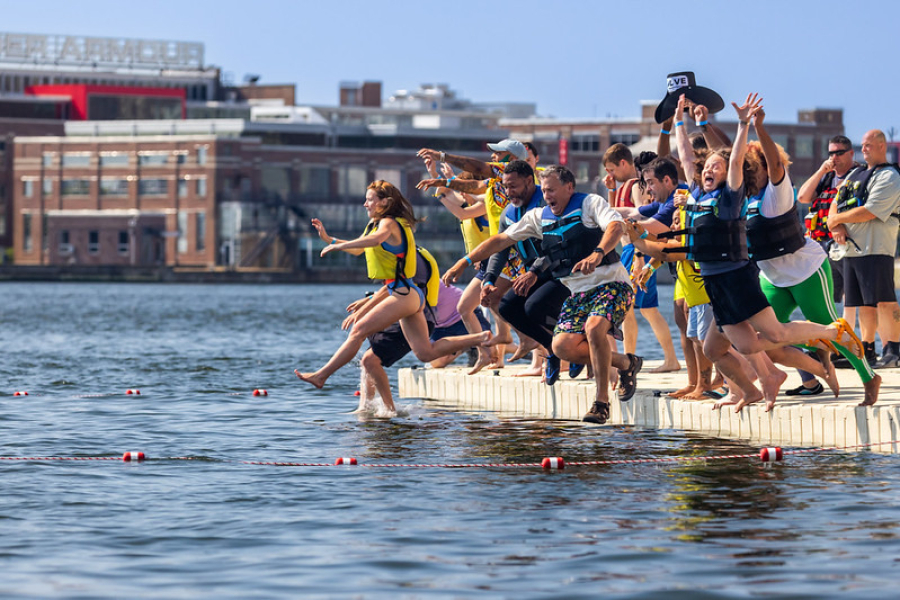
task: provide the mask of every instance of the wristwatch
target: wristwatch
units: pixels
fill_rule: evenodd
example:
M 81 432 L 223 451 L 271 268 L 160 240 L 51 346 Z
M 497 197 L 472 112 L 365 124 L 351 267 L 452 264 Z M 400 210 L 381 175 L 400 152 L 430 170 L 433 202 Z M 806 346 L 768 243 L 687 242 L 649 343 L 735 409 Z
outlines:
M 595 248 L 592 252 L 594 253 L 603 254 L 604 254 L 605 256 L 606 252 L 603 248 Z

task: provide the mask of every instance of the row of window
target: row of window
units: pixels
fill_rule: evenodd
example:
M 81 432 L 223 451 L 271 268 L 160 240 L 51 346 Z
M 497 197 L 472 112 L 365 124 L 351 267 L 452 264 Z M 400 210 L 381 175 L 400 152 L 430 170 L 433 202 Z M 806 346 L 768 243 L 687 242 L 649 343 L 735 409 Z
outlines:
M 123 178 L 101 177 L 99 183 L 99 192 L 101 196 L 128 196 L 128 180 Z M 61 180 L 60 185 L 60 192 L 62 196 L 89 196 L 91 180 L 86 178 L 70 178 Z M 138 194 L 143 195 L 168 195 L 169 180 L 162 178 L 143 178 L 138 181 Z M 187 197 L 190 181 L 194 182 L 196 196 L 204 198 L 207 194 L 207 179 L 203 177 L 192 179 L 178 179 L 177 184 L 177 193 L 180 198 Z M 27 198 L 33 197 L 34 189 L 34 180 L 23 180 L 23 196 Z M 53 180 L 45 177 L 42 181 L 42 194 L 49 195 L 53 193 Z
M 187 164 L 188 153 L 183 151 L 173 152 L 153 152 L 140 152 L 137 156 L 137 164 L 141 166 L 164 166 L 170 163 L 175 164 Z M 67 168 L 90 167 L 93 154 L 89 152 L 63 152 L 60 158 L 61 167 Z M 128 167 L 131 163 L 129 154 L 124 152 L 99 153 L 98 162 L 101 167 Z M 196 164 L 205 165 L 208 161 L 208 147 L 201 146 L 196 148 Z M 44 152 L 42 156 L 42 163 L 45 168 L 53 165 L 58 153 Z
M 200 253 L 206 249 L 206 215 L 203 211 L 195 213 L 195 250 Z M 188 240 L 186 234 L 188 227 L 188 213 L 182 211 L 177 214 L 179 236 L 177 242 L 177 253 L 183 254 L 188 252 Z M 32 214 L 23 214 L 23 248 L 25 252 L 33 251 Z M 59 230 L 58 253 L 62 255 L 71 255 L 74 251 L 74 247 L 71 242 L 69 230 Z M 88 230 L 88 254 L 100 254 L 100 232 L 96 230 Z M 127 230 L 118 230 L 118 254 L 127 255 L 129 251 L 130 235 Z

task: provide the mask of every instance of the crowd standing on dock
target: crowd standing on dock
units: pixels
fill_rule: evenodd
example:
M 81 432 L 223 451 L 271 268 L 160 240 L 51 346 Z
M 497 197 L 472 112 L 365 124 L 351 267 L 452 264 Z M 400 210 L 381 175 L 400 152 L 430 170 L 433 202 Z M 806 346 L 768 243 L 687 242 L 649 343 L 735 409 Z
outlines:
M 469 349 L 471 374 L 495 368 L 531 354 L 531 366 L 520 375 L 541 377 L 552 386 L 565 368 L 575 378 L 586 368 L 596 387 L 593 404 L 583 420 L 603 424 L 609 418 L 610 388 L 615 388 L 618 402 L 628 402 L 636 391 L 644 359 L 636 354 L 638 331 L 635 309 L 647 320 L 665 356 L 655 373 L 681 370 L 668 327 L 660 312 L 655 272 L 666 263 L 675 277 L 673 304 L 689 382 L 672 397 L 716 400 L 716 406 L 739 409 L 760 400 L 771 411 L 787 375 L 776 364 L 799 369 L 803 383 L 785 394 L 811 397 L 825 392 L 841 393 L 834 368 L 848 366 L 857 372 L 865 390 L 860 405 L 876 404 L 882 379 L 873 369 L 900 367 L 900 311 L 894 287 L 894 257 L 900 220 L 900 166 L 888 163 L 885 134 L 872 129 L 862 139 L 863 164 L 854 164 L 852 142 L 842 135 L 829 140 L 827 161 L 800 188 L 795 202 L 789 155 L 767 134 L 762 98 L 751 92 L 741 104 L 731 102 L 738 124 L 734 141 L 708 121 L 708 115 L 725 109 L 725 102 L 712 90 L 697 85 L 691 72 L 669 74 L 666 95 L 655 113 L 661 127 L 657 151 L 634 156 L 626 146 L 616 143 L 604 153 L 606 194 L 576 192 L 574 174 L 561 164 L 540 168 L 535 147 L 510 138 L 488 146 L 492 153 L 489 162 L 426 148 L 417 152 L 430 176 L 418 183 L 459 220 L 467 253 L 441 275 L 432 255 L 415 243 L 413 208 L 393 184 L 378 180 L 367 187 L 365 206 L 370 222 L 361 237 L 345 242 L 332 237 L 317 218 L 312 223 L 326 245 L 322 255 L 338 250 L 365 255 L 369 276 L 385 283 L 375 294 L 350 305 L 343 326 L 351 334 L 328 363 L 314 373 L 294 373 L 319 388 L 369 340 L 370 346 L 362 358 L 361 406 L 377 392 L 388 414 L 395 411 L 386 368 L 410 352 L 439 369 Z M 452 286 L 469 266 L 477 271 L 464 291 Z M 488 308 L 497 324 L 494 334 L 478 305 Z M 880 358 L 875 353 L 876 332 L 884 343 Z M 798 307 L 807 320 L 791 320 Z M 797 203 L 810 205 L 804 220 Z M 843 302 L 844 316 L 838 316 L 835 302 Z M 861 337 L 853 329 L 858 315 Z M 752 128 L 757 140 L 747 141 Z

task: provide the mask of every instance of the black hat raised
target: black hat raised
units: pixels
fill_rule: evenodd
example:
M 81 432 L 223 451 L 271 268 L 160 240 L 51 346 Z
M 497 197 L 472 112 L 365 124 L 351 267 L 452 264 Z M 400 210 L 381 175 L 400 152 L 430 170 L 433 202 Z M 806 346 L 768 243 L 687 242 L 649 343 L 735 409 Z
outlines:
M 678 99 L 681 94 L 696 104 L 701 104 L 707 107 L 711 115 L 724 109 L 724 102 L 720 95 L 711 89 L 696 85 L 694 73 L 690 71 L 667 74 L 667 94 L 658 106 L 655 112 L 655 119 L 658 124 L 673 116 L 678 103 Z

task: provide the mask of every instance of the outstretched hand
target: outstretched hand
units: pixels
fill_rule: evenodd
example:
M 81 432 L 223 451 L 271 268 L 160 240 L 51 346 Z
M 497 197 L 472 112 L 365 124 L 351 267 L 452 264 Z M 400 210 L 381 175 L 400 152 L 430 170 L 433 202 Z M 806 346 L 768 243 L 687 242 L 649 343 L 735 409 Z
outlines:
M 311 218 L 311 224 L 321 239 L 326 242 L 331 242 L 324 226 L 320 220 L 316 218 Z
M 734 102 L 731 103 L 737 114 L 739 121 L 747 123 L 751 119 L 758 110 L 762 108 L 761 104 L 762 100 L 757 93 L 750 93 L 747 97 L 743 105 L 739 106 Z
M 435 187 L 442 187 L 444 179 L 432 178 L 434 179 L 426 179 L 419 182 L 416 187 L 417 189 L 422 190 Z
M 431 158 L 433 162 L 437 163 L 440 159 L 441 152 L 431 149 L 423 148 L 418 151 L 416 156 L 423 159 L 427 157 Z

